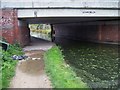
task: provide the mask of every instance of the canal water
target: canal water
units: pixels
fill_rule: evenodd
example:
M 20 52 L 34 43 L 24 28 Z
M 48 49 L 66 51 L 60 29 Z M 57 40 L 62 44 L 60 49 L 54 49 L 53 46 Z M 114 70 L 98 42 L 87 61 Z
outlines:
M 100 44 L 88 42 L 76 41 L 63 38 L 56 38 L 56 44 L 62 48 L 60 49 L 64 52 L 63 53 L 65 60 L 72 68 L 76 73 L 78 77 L 80 77 L 83 81 L 87 83 L 89 87 L 94 88 L 116 88 L 118 86 L 119 68 L 119 63 L 118 50 L 120 47 L 120 46 L 116 45 L 104 44 Z
M 41 33 L 33 32 L 32 32 L 29 34 L 33 37 L 40 38 L 46 40 L 51 41 L 51 39 L 50 35 Z

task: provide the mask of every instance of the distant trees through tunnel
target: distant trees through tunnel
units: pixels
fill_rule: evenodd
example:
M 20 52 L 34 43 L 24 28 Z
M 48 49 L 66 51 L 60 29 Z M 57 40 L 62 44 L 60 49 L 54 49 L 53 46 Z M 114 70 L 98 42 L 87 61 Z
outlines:
M 34 37 L 44 39 L 50 41 L 51 41 L 51 28 L 50 24 L 29 24 L 30 32 L 31 37 Z

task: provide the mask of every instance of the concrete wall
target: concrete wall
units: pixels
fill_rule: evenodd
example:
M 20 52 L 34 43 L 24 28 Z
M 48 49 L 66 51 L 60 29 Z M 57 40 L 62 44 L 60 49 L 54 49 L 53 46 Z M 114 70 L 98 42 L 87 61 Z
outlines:
M 68 8 L 63 8 L 57 9 L 53 8 L 49 9 L 51 8 L 40 8 L 36 9 L 32 8 L 34 9 L 28 8 L 30 9 L 18 9 L 18 17 L 21 18 L 30 18 L 43 17 L 47 17 L 45 18 L 50 17 L 118 17 L 119 15 L 120 10 L 116 9 L 103 9 L 105 8 L 101 9 L 95 9 L 79 8 L 78 9 L 70 8 L 66 9 Z
M 43 8 L 41 7 L 47 8 L 60 7 L 69 8 L 67 7 L 71 8 L 69 7 L 75 8 L 79 8 L 83 7 L 88 8 L 118 8 L 119 6 L 118 4 L 119 0 L 61 0 L 63 1 L 59 0 L 1 0 L 1 7 L 4 8 L 8 7 L 11 8 Z
M 18 9 L 18 17 L 21 18 L 38 17 L 99 17 L 97 16 L 102 17 L 117 17 L 120 15 L 118 15 L 120 11 L 119 8 L 120 10 L 119 0 L 61 0 L 63 1 L 59 0 L 1 0 L 1 8 L 14 8 Z
M 22 21 L 19 21 L 17 18 L 17 10 L 15 9 L 3 9 L 0 11 L 0 15 L 2 15 L 2 19 L 0 21 L 0 26 L 1 24 L 0 29 L 1 27 L 0 33 L 0 37 L 2 37 L 8 42 L 11 44 L 15 43 L 19 43 L 23 46 L 28 44 L 30 40 L 29 35 L 30 34 L 29 31 L 28 27 L 26 22 Z
M 107 43 L 105 42 L 112 43 L 118 43 L 119 40 L 120 42 L 120 36 L 119 38 L 120 32 L 120 31 L 118 27 L 118 26 L 120 27 L 117 22 L 119 21 L 115 21 L 113 22 L 105 21 L 107 22 L 103 21 L 105 22 L 90 22 L 88 23 L 86 22 L 78 24 L 58 24 L 54 25 L 55 32 L 55 36 L 58 37 L 68 38 L 71 39 L 83 41 L 89 41 L 98 42 Z

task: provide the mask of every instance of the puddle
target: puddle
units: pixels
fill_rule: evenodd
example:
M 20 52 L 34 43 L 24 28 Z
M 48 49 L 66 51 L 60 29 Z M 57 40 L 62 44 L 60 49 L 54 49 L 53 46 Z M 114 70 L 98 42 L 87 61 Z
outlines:
M 43 57 L 43 55 L 44 51 L 40 50 L 41 51 L 33 50 L 31 51 L 27 51 L 26 50 L 25 55 L 30 57 L 33 58 L 38 58 Z
M 27 51 L 26 54 L 27 55 L 30 57 L 28 60 L 23 60 L 19 62 L 18 69 L 20 70 L 24 73 L 31 75 L 36 75 L 34 76 L 39 75 L 43 73 L 44 73 L 44 63 L 42 57 L 43 59 L 43 51 Z M 37 58 L 35 60 L 31 59 L 33 58 Z
M 40 51 L 36 50 L 38 51 L 29 51 L 25 52 L 25 56 L 26 55 L 30 58 L 28 58 L 25 60 L 20 60 L 17 67 L 16 72 L 16 74 L 11 83 L 10 88 L 22 88 L 20 89 L 25 88 L 52 88 L 51 83 L 44 70 L 44 62 L 42 58 L 43 58 L 44 51 L 38 50 Z

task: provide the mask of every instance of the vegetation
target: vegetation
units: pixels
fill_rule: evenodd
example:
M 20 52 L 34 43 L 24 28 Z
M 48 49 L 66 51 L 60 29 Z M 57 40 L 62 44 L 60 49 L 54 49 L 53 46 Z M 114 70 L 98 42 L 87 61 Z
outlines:
M 44 34 L 50 34 L 51 30 L 39 30 L 31 29 L 31 32 L 34 32 Z
M 54 47 L 46 52 L 44 56 L 45 64 L 45 69 L 48 75 L 49 77 L 50 75 L 50 79 L 54 88 L 81 88 L 88 89 L 87 85 L 82 81 L 81 80 L 78 76 L 77 78 L 76 75 L 68 64 L 65 63 L 64 60 L 62 53 L 58 47 L 56 46 L 54 46 Z
M 115 88 L 117 86 L 118 74 L 118 64 L 120 59 L 118 55 L 118 48 L 120 48 L 116 45 L 108 45 L 100 44 L 90 43 L 86 43 L 82 42 L 84 43 L 76 43 L 67 45 L 62 46 L 63 52 L 63 53 L 65 56 L 65 61 L 73 68 L 77 75 L 79 77 L 87 83 L 88 83 L 89 86 L 93 88 Z
M 42 38 L 46 40 L 51 40 L 51 30 L 50 25 L 46 24 L 30 24 L 29 26 L 30 28 L 30 32 L 31 36 L 39 38 Z
M 32 29 L 41 30 L 50 30 L 51 29 L 49 24 L 31 24 L 28 26 Z
M 2 57 L 0 61 L 1 61 L 2 65 L 0 66 L 2 66 L 0 70 L 2 71 L 2 77 L 1 81 L 2 79 L 1 83 L 2 81 L 2 86 L 0 87 L 5 88 L 9 87 L 10 82 L 12 78 L 15 74 L 15 69 L 17 62 L 17 61 L 12 59 L 11 56 L 14 55 L 22 55 L 23 54 L 22 50 L 19 46 L 18 44 L 13 44 L 15 45 L 10 45 L 7 51 L 2 51 Z

